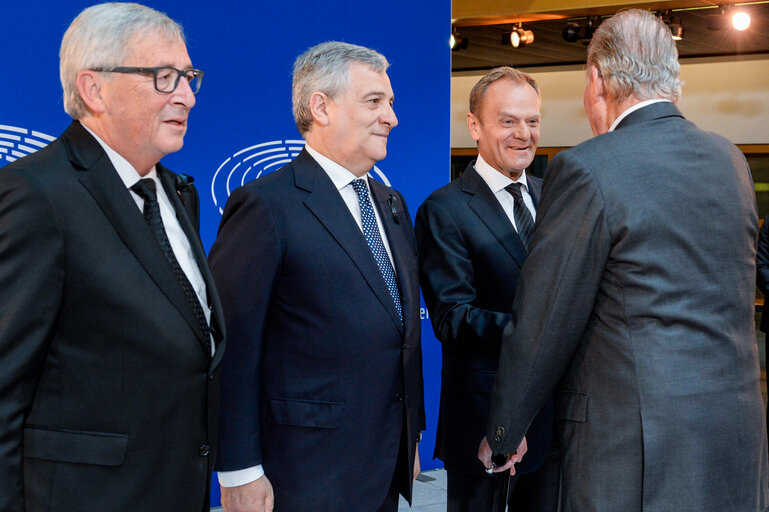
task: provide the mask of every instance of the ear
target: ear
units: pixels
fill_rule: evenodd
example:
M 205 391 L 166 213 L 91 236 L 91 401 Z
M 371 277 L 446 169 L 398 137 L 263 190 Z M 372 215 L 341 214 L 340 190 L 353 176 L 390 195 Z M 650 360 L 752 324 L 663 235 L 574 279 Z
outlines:
M 472 137 L 477 143 L 480 138 L 480 119 L 476 115 L 471 112 L 467 112 L 467 123 L 469 131 Z
M 315 92 L 310 96 L 309 106 L 310 112 L 315 122 L 322 126 L 327 126 L 330 122 L 328 113 L 328 109 L 330 104 L 330 98 L 325 94 L 321 92 Z
M 81 70 L 76 77 L 76 83 L 77 89 L 83 101 L 91 111 L 97 114 L 105 113 L 106 105 L 102 95 L 103 77 L 97 72 L 86 70 Z
M 593 102 L 606 102 L 606 88 L 604 80 L 596 66 L 590 66 L 588 74 L 589 77 L 587 87 L 590 95 Z

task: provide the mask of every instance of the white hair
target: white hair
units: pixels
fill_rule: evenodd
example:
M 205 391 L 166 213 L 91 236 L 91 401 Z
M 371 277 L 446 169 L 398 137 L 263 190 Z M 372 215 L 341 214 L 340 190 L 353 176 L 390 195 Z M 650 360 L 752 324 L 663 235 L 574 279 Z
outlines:
M 676 102 L 681 94 L 680 68 L 677 49 L 669 29 L 660 18 L 649 12 L 635 9 L 620 12 L 601 24 L 592 39 L 588 48 L 587 61 L 588 68 L 593 66 L 597 69 L 615 100 L 620 102 L 632 95 L 640 100 L 655 99 L 666 99 Z

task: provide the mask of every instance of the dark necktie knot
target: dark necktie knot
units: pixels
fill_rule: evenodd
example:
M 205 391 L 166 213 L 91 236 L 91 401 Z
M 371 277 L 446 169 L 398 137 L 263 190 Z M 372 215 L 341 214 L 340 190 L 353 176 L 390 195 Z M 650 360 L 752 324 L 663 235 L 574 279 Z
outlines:
M 156 185 L 153 179 L 149 178 L 143 178 L 129 188 L 138 195 L 145 201 L 157 201 Z
M 505 190 L 513 196 L 517 200 L 522 200 L 521 185 L 520 183 L 511 183 L 505 187 Z

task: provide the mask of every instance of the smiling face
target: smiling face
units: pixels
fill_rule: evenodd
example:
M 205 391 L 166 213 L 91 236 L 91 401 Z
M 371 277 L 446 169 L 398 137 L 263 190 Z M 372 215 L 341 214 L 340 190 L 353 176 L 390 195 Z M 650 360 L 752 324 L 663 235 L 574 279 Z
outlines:
M 327 121 L 327 132 L 324 137 L 328 146 L 326 156 L 360 177 L 370 170 L 375 163 L 385 158 L 387 151 L 387 141 L 390 130 L 399 123 L 393 109 L 393 92 L 388 75 L 384 72 L 376 72 L 366 64 L 354 62 L 349 66 L 350 80 L 347 89 L 338 99 L 329 101 L 326 107 Z
M 96 132 L 110 146 L 130 162 L 141 175 L 145 174 L 165 155 L 178 151 L 182 147 L 190 109 L 195 105 L 195 97 L 186 80 L 182 79 L 175 91 L 166 94 L 156 91 L 152 74 L 133 74 L 111 73 L 101 83 L 101 95 L 105 112 L 96 115 L 101 129 Z M 134 36 L 129 46 L 131 50 L 121 66 L 144 67 L 171 66 L 182 70 L 192 68 L 185 44 L 179 39 L 171 41 L 159 34 Z
M 479 115 L 469 113 L 467 117 L 469 130 L 473 138 L 478 144 L 479 154 L 491 166 L 512 179 L 517 179 L 520 175 L 533 161 L 538 143 L 541 117 L 540 108 L 541 102 L 538 94 L 530 85 L 503 78 L 490 84 L 483 95 Z

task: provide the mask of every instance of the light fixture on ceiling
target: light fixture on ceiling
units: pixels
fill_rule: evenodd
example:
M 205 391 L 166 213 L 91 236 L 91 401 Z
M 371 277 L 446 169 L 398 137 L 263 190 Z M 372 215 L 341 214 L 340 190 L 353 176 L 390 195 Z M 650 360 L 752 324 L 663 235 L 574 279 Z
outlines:
M 455 29 L 451 35 L 449 41 L 449 45 L 452 51 L 459 51 L 468 48 L 469 42 L 468 38 L 459 35 Z
M 584 45 L 588 45 L 593 35 L 593 34 L 600 24 L 600 17 L 588 17 L 584 25 L 574 22 L 567 23 L 562 30 L 563 39 L 567 42 L 572 43 L 578 42 Z
M 730 27 L 738 31 L 744 31 L 750 26 L 751 20 L 749 13 L 745 10 L 737 7 L 728 6 L 718 8 L 718 13 L 708 16 L 708 21 L 707 28 L 712 31 L 719 31 Z
M 533 31 L 523 29 L 521 22 L 510 32 L 503 33 L 501 42 L 504 45 L 510 44 L 514 48 L 522 48 L 534 42 L 534 36 Z
M 671 11 L 667 10 L 663 11 L 659 14 L 663 22 L 669 27 L 673 40 L 678 41 L 683 40 L 684 30 L 680 16 L 671 15 Z
M 743 31 L 747 29 L 750 25 L 751 21 L 750 15 L 746 12 L 741 10 L 735 10 L 731 15 L 731 21 L 733 28 L 739 31 Z

